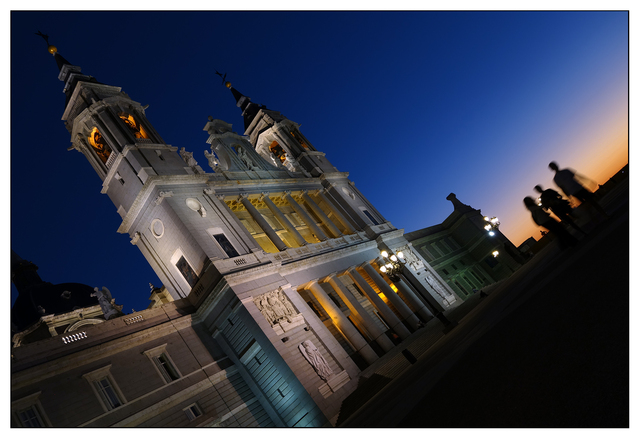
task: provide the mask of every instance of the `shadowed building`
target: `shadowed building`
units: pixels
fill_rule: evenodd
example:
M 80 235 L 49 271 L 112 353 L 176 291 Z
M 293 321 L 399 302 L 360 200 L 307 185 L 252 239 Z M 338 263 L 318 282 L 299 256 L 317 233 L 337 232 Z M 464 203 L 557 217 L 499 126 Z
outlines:
M 49 46 L 58 64 L 67 100 L 63 117 L 74 148 L 83 154 L 102 180 L 102 193 L 107 195 L 123 220 L 117 232 L 129 235 L 164 285 L 152 290 L 150 309 L 127 315 L 111 313 L 114 302 L 107 289 L 94 290 L 104 317 L 79 325 L 87 308 L 44 310 L 29 325 L 43 325 L 43 320 L 78 319 L 74 323 L 27 338 L 30 328 L 17 328 L 12 351 L 12 419 L 15 426 L 48 425 L 58 427 L 87 426 L 322 426 L 335 424 L 343 400 L 356 388 L 360 373 L 435 316 L 448 323 L 443 314 L 461 304 L 461 300 L 393 225 L 386 220 L 343 173 L 299 131 L 299 125 L 279 113 L 256 104 L 226 83 L 244 118 L 244 135 L 234 132 L 230 124 L 210 117 L 204 126 L 210 147 L 205 153 L 210 171 L 205 171 L 187 150 L 166 144 L 146 116 L 145 109 L 117 87 L 103 84 L 84 74 Z M 381 272 L 380 251 L 403 252 L 406 260 L 402 273 L 390 277 Z
M 416 250 L 463 300 L 470 296 L 473 292 L 508 277 L 525 262 L 525 258 L 517 248 L 495 227 L 491 229 L 492 235 L 485 228 L 488 222 L 480 211 L 460 202 L 452 192 L 446 198 L 452 202 L 454 210 L 443 223 L 408 233 L 404 235 Z

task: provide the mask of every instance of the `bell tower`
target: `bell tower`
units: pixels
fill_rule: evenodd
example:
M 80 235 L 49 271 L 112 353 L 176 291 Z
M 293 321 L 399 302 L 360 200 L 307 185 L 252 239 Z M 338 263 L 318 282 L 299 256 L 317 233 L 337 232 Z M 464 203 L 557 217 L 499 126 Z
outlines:
M 300 125 L 263 105 L 258 105 L 226 82 L 243 117 L 244 134 L 237 134 L 229 123 L 209 117 L 204 127 L 209 147 L 204 153 L 210 169 L 204 170 L 189 151 L 166 144 L 147 118 L 144 108 L 117 87 L 102 84 L 62 58 L 55 47 L 48 46 L 58 65 L 67 100 L 63 118 L 71 136 L 71 148 L 83 153 L 102 180 L 102 192 L 110 198 L 123 220 L 117 232 L 130 235 L 173 299 L 185 298 L 193 310 L 192 322 L 219 345 L 278 426 L 311 425 L 324 425 L 327 419 L 335 423 L 343 399 L 356 388 L 359 373 L 393 348 L 395 342 L 419 330 L 434 316 L 449 324 L 442 312 L 461 303 L 450 288 L 404 238 L 403 232 L 386 220 L 349 179 L 349 173 L 340 171 L 300 132 Z M 401 270 L 391 276 L 386 274 L 380 250 L 406 256 Z

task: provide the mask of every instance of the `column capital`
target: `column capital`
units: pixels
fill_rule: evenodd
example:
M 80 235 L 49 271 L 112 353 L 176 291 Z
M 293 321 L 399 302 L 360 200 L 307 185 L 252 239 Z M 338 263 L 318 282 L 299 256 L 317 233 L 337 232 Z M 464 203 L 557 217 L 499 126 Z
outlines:
M 224 194 L 215 194 L 215 197 L 219 199 L 220 201 L 224 201 L 226 197 Z
M 203 193 L 207 195 L 212 195 L 216 193 L 214 188 L 208 187 L 203 189 Z
M 323 282 L 329 282 L 330 279 L 333 279 L 338 277 L 338 273 L 336 273 L 335 272 L 327 275 L 323 278 L 320 280 Z
M 261 192 L 261 196 L 260 194 L 259 199 L 261 202 L 265 197 L 268 198 L 269 198 L 269 196 L 270 192 Z
M 246 193 L 242 193 L 238 194 L 238 201 L 242 201 L 244 199 L 248 199 L 249 194 L 245 192 Z

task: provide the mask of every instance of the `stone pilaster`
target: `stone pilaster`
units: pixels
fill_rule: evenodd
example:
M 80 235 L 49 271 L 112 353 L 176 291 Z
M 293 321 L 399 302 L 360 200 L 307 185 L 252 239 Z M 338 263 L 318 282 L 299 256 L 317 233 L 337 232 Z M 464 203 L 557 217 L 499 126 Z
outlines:
M 292 236 L 298 246 L 303 246 L 307 244 L 307 243 L 302 236 L 273 202 L 269 197 L 269 193 L 263 193 L 261 198 L 265 203 L 269 209 L 274 215 L 277 219 L 285 228 Z
M 321 220 L 323 224 L 327 227 L 334 238 L 341 236 L 342 234 L 339 230 L 322 210 L 306 192 L 302 192 L 302 198 L 307 204 Z
M 239 199 L 244 206 L 255 221 L 273 243 L 280 252 L 287 249 L 286 244 L 282 241 L 278 235 L 275 230 L 273 230 L 266 220 L 262 216 L 257 209 L 245 195 L 240 195 Z
M 316 281 L 312 281 L 304 287 L 311 292 L 318 301 L 340 331 L 348 340 L 357 352 L 370 364 L 374 362 L 379 358 L 365 340 L 347 318 L 333 302 L 328 296 L 322 287 Z
M 382 316 L 394 332 L 402 339 L 407 338 L 410 334 L 410 332 L 400 320 L 371 287 L 357 270 L 353 267 L 346 271 L 348 274 L 370 301 L 375 308 Z
M 311 230 L 311 233 L 320 241 L 325 241 L 329 239 L 327 236 L 306 211 L 303 207 L 298 204 L 290 194 L 290 192 L 285 192 L 284 198 L 287 200 L 295 212 L 303 218 L 303 220 L 308 226 Z
M 366 311 L 349 290 L 344 285 L 336 275 L 332 274 L 325 279 L 333 288 L 350 310 L 352 314 L 355 314 L 360 320 L 371 338 L 375 340 L 382 349 L 386 352 L 390 350 L 394 347 L 393 343 L 374 321 L 373 319 Z
M 417 330 L 419 327 L 419 319 L 393 290 L 371 264 L 367 263 L 362 266 L 367 274 L 381 291 L 389 300 L 400 314 L 404 320 L 412 329 Z

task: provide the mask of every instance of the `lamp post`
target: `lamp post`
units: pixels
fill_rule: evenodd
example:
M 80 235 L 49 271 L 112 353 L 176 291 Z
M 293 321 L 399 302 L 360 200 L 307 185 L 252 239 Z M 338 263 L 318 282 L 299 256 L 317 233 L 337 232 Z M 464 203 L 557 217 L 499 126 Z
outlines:
M 380 253 L 384 263 L 385 264 L 380 266 L 380 271 L 385 274 L 393 281 L 399 281 L 402 270 L 405 263 L 403 260 L 404 256 L 401 251 L 396 254 L 392 253 L 390 254 L 384 250 Z
M 394 282 L 402 281 L 401 275 L 405 264 L 404 256 L 402 252 L 395 253 L 384 250 L 380 254 L 384 264 L 379 266 L 379 270 L 386 275 Z M 457 322 L 450 322 L 441 311 L 436 310 L 434 316 L 444 324 L 445 328 L 444 333 L 448 332 L 457 325 Z
M 484 218 L 485 223 L 484 228 L 488 233 L 491 237 L 495 235 L 495 231 L 493 230 L 498 230 L 500 223 L 497 217 L 494 217 L 490 218 L 486 215 Z

